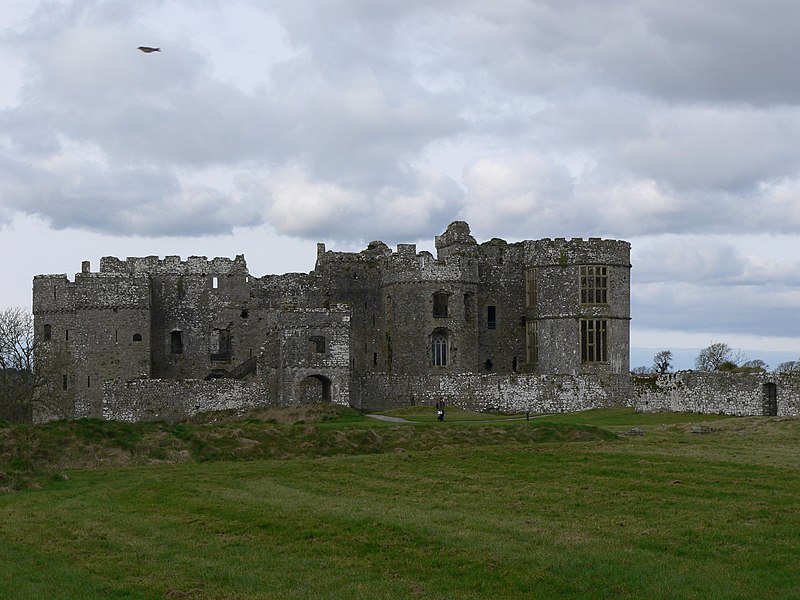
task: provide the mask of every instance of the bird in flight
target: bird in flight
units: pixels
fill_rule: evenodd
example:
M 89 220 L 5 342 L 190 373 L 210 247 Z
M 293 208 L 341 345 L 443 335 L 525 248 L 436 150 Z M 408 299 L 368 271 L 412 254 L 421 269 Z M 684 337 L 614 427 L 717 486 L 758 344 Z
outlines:
M 143 46 L 139 46 L 138 49 L 144 53 L 161 52 L 160 48 L 156 47 Z

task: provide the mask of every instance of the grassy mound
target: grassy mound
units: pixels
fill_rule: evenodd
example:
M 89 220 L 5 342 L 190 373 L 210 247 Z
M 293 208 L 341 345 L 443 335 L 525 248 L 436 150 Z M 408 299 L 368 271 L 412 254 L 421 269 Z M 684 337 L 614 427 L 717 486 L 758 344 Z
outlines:
M 199 415 L 187 423 L 129 423 L 95 420 L 60 421 L 39 425 L 7 425 L 0 428 L 0 491 L 43 486 L 48 480 L 68 478 L 68 470 L 217 461 L 230 461 L 407 452 L 442 448 L 516 444 L 549 441 L 593 440 L 616 439 L 614 434 L 602 429 L 582 425 L 517 421 L 482 423 L 436 423 L 394 424 L 371 419 L 350 408 L 327 404 Z

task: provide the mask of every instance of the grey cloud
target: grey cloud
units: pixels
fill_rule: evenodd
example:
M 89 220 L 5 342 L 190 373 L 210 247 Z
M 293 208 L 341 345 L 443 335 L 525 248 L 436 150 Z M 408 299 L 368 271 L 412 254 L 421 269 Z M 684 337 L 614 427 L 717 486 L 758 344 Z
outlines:
M 696 286 L 689 284 L 661 283 L 642 283 L 632 286 L 632 317 L 634 323 L 643 323 L 654 329 L 725 334 L 733 331 L 754 336 L 773 337 L 800 337 L 800 328 L 795 317 L 797 310 L 797 297 L 791 298 L 779 305 L 775 304 L 775 297 L 784 294 L 793 294 L 792 290 L 780 284 L 768 286 Z

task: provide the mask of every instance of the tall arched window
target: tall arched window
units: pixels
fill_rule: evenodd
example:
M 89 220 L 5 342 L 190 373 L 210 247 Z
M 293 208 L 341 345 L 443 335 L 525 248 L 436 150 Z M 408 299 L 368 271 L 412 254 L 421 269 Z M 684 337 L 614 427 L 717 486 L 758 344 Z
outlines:
M 446 366 L 448 363 L 448 340 L 446 332 L 435 332 L 432 336 L 432 364 L 435 366 Z

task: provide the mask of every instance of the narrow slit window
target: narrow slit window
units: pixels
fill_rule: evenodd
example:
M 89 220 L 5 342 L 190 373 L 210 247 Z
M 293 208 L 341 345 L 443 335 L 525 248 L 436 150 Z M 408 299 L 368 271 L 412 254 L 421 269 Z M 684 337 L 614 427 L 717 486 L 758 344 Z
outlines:
M 496 329 L 496 317 L 497 315 L 496 306 L 487 306 L 487 329 Z

